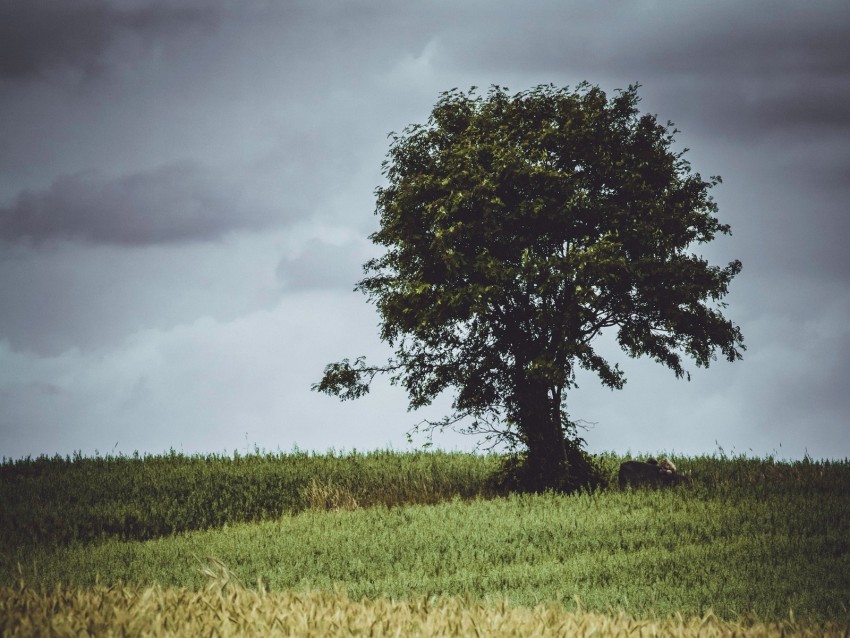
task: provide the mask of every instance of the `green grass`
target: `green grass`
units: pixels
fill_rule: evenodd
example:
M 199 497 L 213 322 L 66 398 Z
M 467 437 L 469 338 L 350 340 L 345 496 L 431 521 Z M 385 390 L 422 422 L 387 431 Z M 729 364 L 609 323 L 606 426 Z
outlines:
M 211 529 L 230 523 L 269 520 L 323 503 L 332 508 L 337 500 L 359 505 L 433 503 L 459 496 L 468 498 L 493 492 L 486 484 L 499 461 L 496 457 L 457 453 L 401 453 L 391 452 L 311 454 L 297 451 L 286 454 L 269 454 L 189 456 L 173 453 L 164 456 L 85 458 L 80 456 L 27 459 L 0 463 L 0 554 L 5 547 L 34 543 L 39 545 L 66 544 L 114 537 L 130 540 L 144 540 L 191 530 Z
M 455 596 L 525 605 L 555 602 L 573 608 L 577 597 L 585 608 L 606 611 L 621 609 L 637 615 L 679 613 L 697 617 L 710 609 L 726 619 L 750 614 L 763 619 L 786 619 L 791 609 L 800 618 L 850 624 L 850 462 L 779 463 L 766 459 L 700 457 L 675 460 L 694 480 L 693 488 L 623 492 L 613 489 L 569 496 L 550 494 L 486 498 L 487 473 L 495 466 L 494 458 L 440 454 L 375 456 L 311 457 L 327 473 L 317 478 L 304 468 L 297 484 L 302 501 L 286 513 L 257 523 L 230 521 L 215 529 L 182 533 L 140 542 L 104 537 L 96 542 L 22 544 L 8 548 L 0 581 L 10 585 L 19 579 L 38 587 L 123 583 L 199 588 L 205 583 L 200 568 L 209 555 L 220 560 L 252 588 L 261 580 L 272 591 L 340 590 L 352 598 Z M 347 510 L 307 509 L 310 480 L 327 492 L 336 484 L 358 492 Z M 357 482 L 358 472 L 380 476 L 377 466 L 387 470 L 382 479 L 368 482 L 371 490 L 393 492 L 391 485 L 416 485 L 411 494 L 431 494 L 431 505 L 404 505 L 402 498 L 382 499 Z M 480 497 L 463 501 L 476 490 L 448 490 L 438 498 L 426 480 L 442 481 L 448 476 L 479 476 Z M 608 454 L 600 460 L 612 475 L 620 459 Z M 402 480 L 391 473 L 405 467 L 421 469 Z M 337 468 L 337 474 L 327 472 L 323 462 Z M 379 464 L 367 471 L 369 457 Z M 250 463 L 267 463 L 258 457 Z

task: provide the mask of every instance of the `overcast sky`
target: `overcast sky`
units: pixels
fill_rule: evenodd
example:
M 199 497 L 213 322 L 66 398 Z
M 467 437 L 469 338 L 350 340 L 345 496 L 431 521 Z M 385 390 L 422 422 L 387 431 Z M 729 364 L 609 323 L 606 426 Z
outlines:
M 614 393 L 586 375 L 569 398 L 570 416 L 597 424 L 584 434 L 591 451 L 772 454 L 785 458 L 850 458 L 850 214 L 850 6 L 845 1 L 511 2 L 286 1 L 0 0 L 0 456 L 183 451 L 187 453 L 253 450 L 409 448 L 404 435 L 421 418 L 442 416 L 448 401 L 421 413 L 408 413 L 404 391 L 379 381 L 368 397 L 347 403 L 309 391 L 328 362 L 364 354 L 381 361 L 389 353 L 378 339 L 377 316 L 362 294 L 352 292 L 363 262 L 377 253 L 366 237 L 377 228 L 373 199 L 390 133 L 426 119 L 441 90 L 498 84 L 517 92 L 542 83 L 574 86 L 584 79 L 609 92 L 639 81 L 642 110 L 674 122 L 695 171 L 725 180 L 712 193 L 734 234 L 699 250 L 717 264 L 740 258 L 744 270 L 733 283 L 726 315 L 741 326 L 748 349 L 742 362 L 695 369 L 688 383 L 652 361 L 632 360 L 603 341 L 599 347 L 623 367 L 630 381 Z M 476 440 L 449 434 L 434 439 L 445 449 L 472 449 Z

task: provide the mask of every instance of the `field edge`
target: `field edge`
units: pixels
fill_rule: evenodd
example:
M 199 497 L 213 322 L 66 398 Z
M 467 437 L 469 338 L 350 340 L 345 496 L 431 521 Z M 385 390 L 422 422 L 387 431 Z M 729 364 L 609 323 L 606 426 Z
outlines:
M 796 620 L 791 612 L 787 620 L 763 623 L 757 619 L 723 620 L 709 612 L 700 617 L 667 616 L 639 618 L 623 612 L 570 611 L 556 603 L 527 607 L 515 606 L 505 602 L 480 602 L 459 597 L 421 598 L 410 600 L 398 600 L 387 598 L 352 600 L 343 591 L 275 592 L 244 587 L 222 568 L 204 589 L 196 591 L 183 588 L 145 587 L 122 585 L 67 588 L 58 585 L 50 591 L 39 591 L 20 582 L 17 587 L 0 587 L 0 635 L 21 637 L 49 635 L 266 636 L 432 635 L 541 636 L 668 636 L 681 638 L 722 636 L 759 637 L 790 636 L 849 636 L 850 628 L 831 623 L 807 623 Z

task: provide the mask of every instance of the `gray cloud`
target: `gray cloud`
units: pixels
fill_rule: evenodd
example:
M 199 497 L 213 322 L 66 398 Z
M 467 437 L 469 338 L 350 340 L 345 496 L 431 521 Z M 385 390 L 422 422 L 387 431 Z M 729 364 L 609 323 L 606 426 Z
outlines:
M 177 326 L 191 324 L 205 317 L 226 323 L 245 314 L 273 307 L 280 299 L 280 287 L 274 274 L 286 232 L 237 235 L 220 241 L 136 246 L 56 242 L 36 250 L 23 245 L 10 245 L 0 252 L 0 342 L 5 341 L 14 351 L 49 357 L 68 351 L 120 350 L 132 335 L 147 331 L 170 330 Z
M 185 161 L 114 179 L 107 179 L 96 173 L 83 173 L 58 177 L 46 191 L 22 191 L 8 208 L 0 208 L 0 236 L 8 241 L 27 240 L 37 244 L 50 239 L 77 239 L 89 242 L 136 245 L 216 239 L 233 230 L 262 228 L 275 222 L 275 212 L 258 204 L 252 205 L 244 187 L 213 171 Z
M 158 3 L 136 8 L 117 8 L 102 0 L 29 0 L 25 2 L 11 2 L 0 4 L 0 78 L 11 80 L 25 80 L 31 78 L 40 78 L 57 69 L 67 68 L 80 70 L 86 76 L 96 75 L 105 69 L 106 52 L 118 37 L 129 34 L 136 35 L 147 41 L 154 40 L 159 33 L 180 30 L 193 25 L 212 26 L 216 15 L 209 10 Z
M 473 33 L 459 23 L 440 32 L 443 64 L 463 64 L 493 76 L 492 81 L 504 82 L 505 75 L 562 79 L 596 81 L 612 89 L 637 81 L 645 85 L 646 100 L 665 120 L 677 111 L 698 115 L 693 120 L 714 133 L 739 139 L 742 135 L 752 138 L 798 126 L 846 130 L 850 124 L 850 113 L 844 106 L 850 97 L 850 8 L 845 2 L 819 2 L 817 11 L 802 3 L 748 2 L 679 3 L 669 6 L 650 2 L 551 3 L 536 3 L 519 13 L 510 3 L 482 13 L 480 23 Z
M 804 4 L 755 1 L 744 3 L 728 2 L 709 5 L 680 4 L 667 18 L 660 16 L 637 30 L 642 46 L 635 62 L 666 73 L 673 72 L 715 74 L 728 77 L 730 72 L 757 78 L 796 75 L 840 78 L 848 75 L 847 63 L 850 46 L 845 36 L 850 14 L 845 2 L 820 2 L 816 12 Z
M 0 8 L 0 224 L 0 443 L 7 450 L 94 449 L 119 429 L 122 445 L 138 430 L 135 447 L 158 450 L 186 441 L 189 450 L 239 445 L 249 424 L 266 424 L 271 447 L 314 434 L 308 445 L 371 445 L 370 432 L 402 433 L 408 420 L 401 395 L 391 395 L 397 410 L 376 417 L 368 403 L 339 405 L 306 389 L 327 361 L 379 348 L 372 306 L 351 290 L 372 247 L 364 239 L 377 223 L 372 213 L 388 132 L 425 119 L 442 89 L 497 83 L 518 91 L 540 83 L 598 82 L 607 92 L 639 80 L 644 110 L 674 121 L 696 170 L 725 178 L 714 194 L 735 235 L 700 248 L 714 264 L 740 257 L 745 269 L 732 286 L 728 316 L 741 325 L 750 349 L 739 364 L 718 363 L 686 385 L 652 362 L 629 362 L 630 384 L 614 395 L 589 379 L 570 402 L 575 417 L 601 421 L 593 436 L 596 449 L 712 451 L 714 443 L 766 451 L 782 442 L 822 453 L 847 450 L 845 429 L 850 259 L 846 250 L 848 177 L 848 13 L 847 2 L 777 3 L 768 0 L 662 3 L 650 0 L 433 2 L 420 7 L 388 0 L 323 3 L 127 0 L 38 1 Z M 317 423 L 356 423 L 348 439 L 336 438 Z M 134 424 L 168 423 L 156 437 Z M 291 399 L 273 402 L 283 386 Z M 162 359 L 166 341 L 175 351 Z
M 821 21 L 815 25 L 789 21 L 766 24 L 761 30 L 753 25 L 742 26 L 728 35 L 720 27 L 693 42 L 681 42 L 677 55 L 663 56 L 653 51 L 647 56 L 646 65 L 668 74 L 669 84 L 659 96 L 663 102 L 678 104 L 681 111 L 698 114 L 694 121 L 705 131 L 741 142 L 787 141 L 790 136 L 807 136 L 821 138 L 850 134 L 850 113 L 844 106 L 850 99 L 850 44 L 845 36 L 850 26 L 850 11 L 845 11 L 843 16 L 820 15 Z M 699 85 L 694 86 L 693 77 L 700 77 Z
M 314 239 L 307 242 L 294 253 L 280 261 L 276 272 L 278 279 L 286 290 L 333 289 L 350 291 L 363 276 L 362 266 L 370 257 L 375 256 L 375 248 L 366 241 L 332 244 L 318 239 Z

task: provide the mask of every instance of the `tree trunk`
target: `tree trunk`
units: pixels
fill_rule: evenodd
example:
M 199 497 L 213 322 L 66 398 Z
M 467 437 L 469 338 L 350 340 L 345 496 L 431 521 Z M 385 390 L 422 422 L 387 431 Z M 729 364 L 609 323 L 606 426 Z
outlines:
M 524 436 L 528 449 L 527 463 L 524 474 L 528 489 L 535 491 L 542 491 L 546 489 L 560 489 L 563 485 L 569 470 L 560 418 L 560 405 L 555 405 L 555 400 L 549 394 L 548 389 L 545 385 L 528 383 L 518 395 L 519 426 Z

